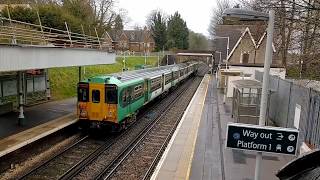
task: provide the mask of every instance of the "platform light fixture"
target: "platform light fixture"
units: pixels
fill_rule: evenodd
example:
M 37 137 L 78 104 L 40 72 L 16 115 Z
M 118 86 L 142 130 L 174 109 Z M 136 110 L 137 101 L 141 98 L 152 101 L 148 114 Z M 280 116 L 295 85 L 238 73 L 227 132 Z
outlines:
M 274 22 L 275 14 L 274 10 L 270 10 L 268 14 L 256 11 L 246 10 L 238 8 L 229 8 L 231 9 L 226 9 L 223 14 L 224 19 L 225 18 L 229 17 L 234 18 L 241 20 L 243 19 L 248 20 L 261 20 L 268 21 L 267 36 L 266 50 L 265 55 L 264 69 L 262 89 L 261 102 L 260 108 L 259 123 L 260 126 L 265 126 L 266 119 L 267 105 L 268 92 L 269 84 L 269 77 L 270 67 L 272 60 L 272 45 L 274 29 Z M 254 180 L 259 180 L 261 175 L 261 171 L 262 153 L 258 152 L 256 157 L 255 176 Z

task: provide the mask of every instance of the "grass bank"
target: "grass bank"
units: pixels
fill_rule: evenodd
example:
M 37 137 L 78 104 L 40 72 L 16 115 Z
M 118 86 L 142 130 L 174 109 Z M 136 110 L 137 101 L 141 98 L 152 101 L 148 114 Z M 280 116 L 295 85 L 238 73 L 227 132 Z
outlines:
M 49 69 L 49 72 L 52 97 L 55 99 L 63 99 L 72 97 L 76 96 L 76 85 L 78 82 L 78 67 L 69 67 L 65 68 L 53 68 Z M 82 68 L 83 78 L 88 78 L 99 75 L 103 75 L 122 71 L 123 65 L 123 58 L 117 57 L 115 64 L 104 65 L 100 65 L 86 66 Z M 129 70 L 133 70 L 135 65 L 144 64 L 144 57 L 126 57 L 126 66 Z M 157 57 L 147 57 L 147 64 L 153 66 L 157 65 Z

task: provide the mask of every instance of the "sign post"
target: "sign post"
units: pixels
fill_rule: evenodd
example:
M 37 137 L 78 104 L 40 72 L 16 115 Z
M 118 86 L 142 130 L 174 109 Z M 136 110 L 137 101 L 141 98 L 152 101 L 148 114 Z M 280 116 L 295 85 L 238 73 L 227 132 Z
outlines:
M 228 148 L 248 150 L 252 151 L 274 153 L 291 155 L 295 155 L 297 149 L 298 135 L 299 131 L 296 129 L 265 126 L 253 125 L 249 124 L 233 123 L 229 123 L 227 131 L 227 138 L 226 147 Z

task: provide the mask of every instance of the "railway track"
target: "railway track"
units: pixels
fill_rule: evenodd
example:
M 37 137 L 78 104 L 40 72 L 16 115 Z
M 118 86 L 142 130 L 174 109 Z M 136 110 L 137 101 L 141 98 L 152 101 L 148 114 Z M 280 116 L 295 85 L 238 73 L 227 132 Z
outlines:
M 83 135 L 82 137 L 70 146 L 59 153 L 55 155 L 46 161 L 42 162 L 42 163 L 20 177 L 20 179 L 42 179 L 51 178 L 56 179 L 60 177 L 64 171 L 68 169 L 78 163 L 82 161 L 90 154 L 96 149 L 107 142 L 106 140 L 101 140 L 91 139 L 89 135 Z
M 122 154 L 123 151 L 128 148 L 128 144 L 130 144 L 135 141 L 138 137 L 142 135 L 145 130 L 153 124 L 158 118 L 162 114 L 174 104 L 173 102 L 177 100 L 179 95 L 180 94 L 185 91 L 193 80 L 192 78 L 183 84 L 179 88 L 168 95 L 169 96 L 159 103 L 157 103 L 155 108 L 147 113 L 136 122 L 140 122 L 130 130 L 126 130 L 126 135 L 117 138 L 116 142 L 110 148 L 99 155 L 92 163 L 85 166 L 81 166 L 81 171 L 77 171 L 77 173 L 68 175 L 62 179 L 94 179 L 94 177 L 99 178 L 100 174 L 105 171 L 106 167 L 107 166 L 112 164 L 119 159 L 119 154 Z
M 176 90 L 172 92 L 169 96 L 171 98 L 165 98 L 155 104 L 150 108 L 146 112 L 139 115 L 137 123 L 132 124 L 128 129 L 116 137 L 109 137 L 103 140 L 99 140 L 93 139 L 88 135 L 84 136 L 75 143 L 70 146 L 58 154 L 47 160 L 23 175 L 20 179 L 70 179 L 79 176 L 83 176 L 88 168 L 92 168 L 91 164 L 94 164 L 94 161 L 99 161 L 99 157 L 101 156 L 105 158 L 104 154 L 110 154 L 109 151 L 115 151 L 110 158 L 106 158 L 111 161 L 123 149 L 117 144 L 120 143 L 127 144 L 134 139 L 129 137 L 135 137 L 147 126 L 151 124 L 153 120 L 167 110 L 170 104 L 176 99 L 177 99 L 177 95 L 181 93 L 186 88 L 188 83 L 184 83 Z M 99 175 L 98 173 L 90 177 L 93 177 Z M 104 169 L 105 165 L 101 166 Z M 191 79 L 186 81 L 192 81 Z M 123 141 L 124 138 L 127 141 Z M 94 169 L 97 166 L 93 166 Z M 118 149 L 118 153 L 116 152 Z
M 184 89 L 168 108 L 152 123 L 143 130 L 118 156 L 95 177 L 95 179 L 148 179 L 153 171 L 164 150 L 172 135 L 183 114 L 184 110 L 187 106 L 192 96 L 198 86 L 201 78 L 197 78 L 188 88 Z M 182 106 L 178 105 L 181 103 L 181 100 L 185 100 Z M 179 101 L 180 103 L 176 103 Z

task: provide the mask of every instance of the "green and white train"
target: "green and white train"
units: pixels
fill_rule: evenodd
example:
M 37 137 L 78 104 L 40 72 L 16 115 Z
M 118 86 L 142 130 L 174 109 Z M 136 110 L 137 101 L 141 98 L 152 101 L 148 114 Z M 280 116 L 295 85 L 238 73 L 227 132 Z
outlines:
M 85 122 L 85 124 L 97 127 L 105 125 L 110 125 L 114 128 L 118 129 L 124 127 L 128 121 L 134 119 L 139 109 L 162 94 L 167 92 L 172 88 L 178 85 L 182 81 L 197 72 L 198 63 L 194 62 L 188 62 L 190 63 L 185 63 L 138 70 L 119 73 L 102 76 L 93 77 L 78 83 L 78 93 L 77 114 L 80 121 Z

